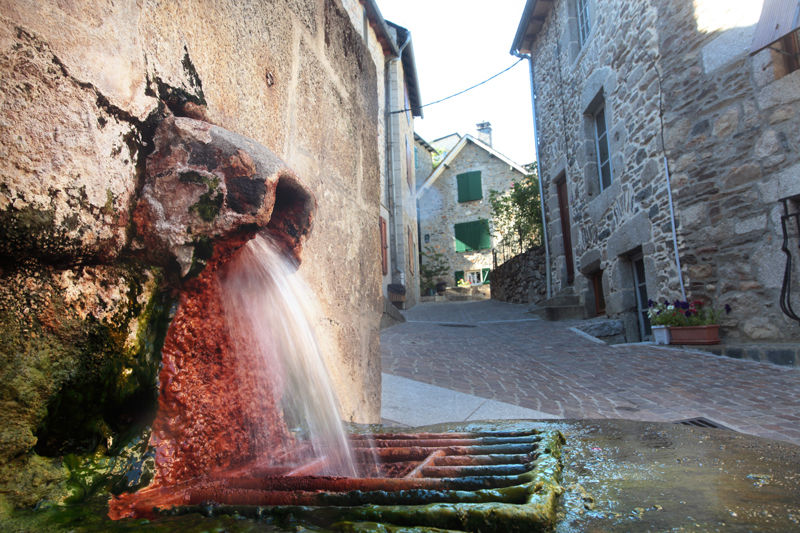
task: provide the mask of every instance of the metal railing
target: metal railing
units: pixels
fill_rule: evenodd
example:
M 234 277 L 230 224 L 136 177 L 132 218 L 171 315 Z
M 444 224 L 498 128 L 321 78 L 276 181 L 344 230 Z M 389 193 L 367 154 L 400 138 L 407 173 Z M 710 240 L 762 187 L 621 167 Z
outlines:
M 787 256 L 780 298 L 780 307 L 784 314 L 797 321 L 800 322 L 800 316 L 793 310 L 791 304 L 792 268 L 792 255 L 789 243 L 791 239 L 791 234 L 794 230 L 794 238 L 798 240 L 798 249 L 800 249 L 800 195 L 796 196 L 783 198 L 779 201 L 783 204 L 784 213 L 781 217 L 781 221 L 783 236 L 783 240 L 781 249 Z
M 516 256 L 527 251 L 536 245 L 536 243 L 529 241 L 512 241 L 510 242 L 502 241 L 492 248 L 493 260 L 493 269 L 494 269 Z

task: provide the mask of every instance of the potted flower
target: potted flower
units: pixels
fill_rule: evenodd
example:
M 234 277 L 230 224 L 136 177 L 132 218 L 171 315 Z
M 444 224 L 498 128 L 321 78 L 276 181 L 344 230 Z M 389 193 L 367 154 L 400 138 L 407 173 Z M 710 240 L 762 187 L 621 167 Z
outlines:
M 666 300 L 662 303 L 648 302 L 650 308 L 648 314 L 652 325 L 668 327 L 669 344 L 716 344 L 720 343 L 719 334 L 719 319 L 721 312 L 705 305 L 700 301 L 686 301 L 676 300 L 671 303 Z M 726 303 L 725 314 L 730 313 L 731 308 Z
M 649 300 L 648 317 L 650 321 L 655 344 L 662 344 L 666 345 L 670 343 L 670 339 L 669 326 L 677 322 L 677 317 L 674 316 L 673 307 L 667 302 L 659 303 Z

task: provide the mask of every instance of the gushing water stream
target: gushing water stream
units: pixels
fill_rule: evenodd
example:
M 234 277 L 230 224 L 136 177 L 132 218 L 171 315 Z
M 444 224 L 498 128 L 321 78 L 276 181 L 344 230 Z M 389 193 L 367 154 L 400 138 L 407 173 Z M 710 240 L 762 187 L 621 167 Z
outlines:
M 248 389 L 273 398 L 267 403 L 282 409 L 284 420 L 289 429 L 288 439 L 284 436 L 283 449 L 291 452 L 289 460 L 296 464 L 318 463 L 321 467 L 316 474 L 357 477 L 359 473 L 348 440 L 343 429 L 336 400 L 311 322 L 318 314 L 313 295 L 291 262 L 271 239 L 258 235 L 239 250 L 219 277 L 226 320 L 233 341 L 234 357 L 239 379 L 250 383 Z M 268 433 L 274 430 L 265 424 L 250 430 L 256 433 Z M 258 450 L 263 457 L 274 456 L 276 450 Z M 260 438 L 256 442 L 271 442 L 271 438 Z
M 318 316 L 311 293 L 277 243 L 261 235 L 247 241 L 247 235 L 216 248 L 205 269 L 185 286 L 163 346 L 158 413 L 154 421 L 150 441 L 155 450 L 155 474 L 151 484 L 135 493 L 121 494 L 110 502 L 109 517 L 150 516 L 153 508 L 167 508 L 199 501 L 260 502 L 259 480 L 288 480 L 312 476 L 363 477 L 379 473 L 367 440 L 359 439 L 358 454 L 354 454 L 341 422 L 337 403 L 312 326 Z M 256 485 L 244 488 L 231 485 L 243 478 Z M 293 493 L 285 496 L 293 501 Z

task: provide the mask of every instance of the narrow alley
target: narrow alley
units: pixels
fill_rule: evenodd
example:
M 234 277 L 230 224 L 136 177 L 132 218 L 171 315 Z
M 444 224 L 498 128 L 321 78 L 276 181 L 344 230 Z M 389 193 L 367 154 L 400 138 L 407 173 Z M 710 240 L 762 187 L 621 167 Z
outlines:
M 494 402 L 484 418 L 557 418 L 614 418 L 647 421 L 674 422 L 701 417 L 736 431 L 800 444 L 800 368 L 783 366 L 649 344 L 607 345 L 571 328 L 573 321 L 547 322 L 527 313 L 527 306 L 487 300 L 478 302 L 424 303 L 404 312 L 407 322 L 383 330 L 381 340 L 384 378 L 383 415 L 386 422 L 413 425 L 419 421 L 419 411 L 427 412 L 426 423 L 463 419 L 453 406 L 480 408 L 483 400 Z M 449 403 L 443 400 L 449 393 L 454 400 Z M 430 394 L 439 394 L 432 402 Z

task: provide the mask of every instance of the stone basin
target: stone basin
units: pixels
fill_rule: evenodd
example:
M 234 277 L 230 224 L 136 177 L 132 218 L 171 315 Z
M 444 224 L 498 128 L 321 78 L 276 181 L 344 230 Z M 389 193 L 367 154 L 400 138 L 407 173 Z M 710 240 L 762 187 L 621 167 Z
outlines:
M 455 440 L 469 434 L 565 436 L 559 451 L 548 457 L 560 459 L 560 482 L 549 487 L 549 494 L 560 494 L 553 505 L 553 522 L 542 521 L 540 530 L 572 531 L 707 531 L 714 530 L 791 531 L 800 529 L 800 446 L 733 432 L 673 424 L 615 420 L 528 421 L 524 420 L 447 424 L 403 430 L 404 440 L 429 439 L 433 433 L 440 442 L 431 447 L 445 448 L 453 446 L 440 434 L 450 432 Z M 2 530 L 19 531 L 50 530 L 104 531 L 159 530 L 201 531 L 222 528 L 228 531 L 443 531 L 514 531 L 513 522 L 489 522 L 437 529 L 427 520 L 432 516 L 447 516 L 446 510 L 468 505 L 481 506 L 492 516 L 492 502 L 466 503 L 476 492 L 461 486 L 462 503 L 431 500 L 427 503 L 409 499 L 407 507 L 392 499 L 393 483 L 414 478 L 410 475 L 415 469 L 424 479 L 442 474 L 448 459 L 422 474 L 431 450 L 417 450 L 417 460 L 408 453 L 396 462 L 407 464 L 384 472 L 385 479 L 367 478 L 367 484 L 388 481 L 381 487 L 371 487 L 384 499 L 365 504 L 363 498 L 370 493 L 355 485 L 343 491 L 319 491 L 311 500 L 292 505 L 219 505 L 208 501 L 178 508 L 149 520 L 136 519 L 113 522 L 103 515 L 104 505 L 82 507 L 79 513 L 70 508 L 20 514 Z M 382 433 L 391 433 L 386 440 L 397 439 L 396 428 L 368 427 L 379 438 Z M 528 486 L 531 495 L 544 486 L 547 479 L 541 477 Z M 408 487 L 393 487 L 406 497 L 412 497 Z M 529 521 L 520 531 L 536 531 Z M 408 442 L 394 449 L 416 447 Z M 519 508 L 527 504 L 522 497 Z M 508 471 L 499 474 L 517 475 Z

